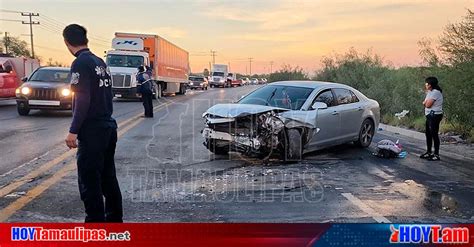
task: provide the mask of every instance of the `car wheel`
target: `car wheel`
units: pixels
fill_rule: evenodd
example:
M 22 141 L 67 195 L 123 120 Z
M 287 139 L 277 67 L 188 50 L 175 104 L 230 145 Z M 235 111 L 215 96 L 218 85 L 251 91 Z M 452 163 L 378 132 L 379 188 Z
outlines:
M 222 147 L 216 146 L 216 145 L 215 141 L 211 139 L 207 139 L 205 144 L 208 150 L 217 155 L 227 155 L 229 151 L 229 148 L 227 147 Z
M 296 129 L 288 129 L 286 132 L 286 136 L 284 145 L 284 149 L 282 153 L 282 160 L 287 161 L 298 161 L 302 159 L 302 137 L 300 132 Z
M 375 131 L 375 127 L 373 121 L 370 119 L 366 119 L 362 124 L 361 128 L 359 132 L 359 139 L 355 142 L 356 144 L 357 145 L 364 148 L 369 146 L 371 144 Z
M 28 107 L 23 107 L 17 106 L 17 110 L 19 115 L 23 116 L 27 116 L 29 114 L 30 110 L 30 108 Z

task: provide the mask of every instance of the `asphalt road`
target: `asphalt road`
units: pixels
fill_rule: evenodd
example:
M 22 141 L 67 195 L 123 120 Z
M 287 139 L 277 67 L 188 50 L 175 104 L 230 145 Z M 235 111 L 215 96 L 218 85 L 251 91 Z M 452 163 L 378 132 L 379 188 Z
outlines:
M 443 222 L 472 222 L 474 218 L 473 206 L 474 190 L 474 151 L 471 146 L 450 144 L 442 144 L 442 162 L 429 162 L 417 158 L 423 152 L 424 142 L 381 130 L 375 137 L 375 141 L 388 138 L 394 140 L 399 139 L 408 153 L 407 158 L 387 160 L 372 156 L 373 146 L 367 149 L 360 149 L 351 144 L 339 146 L 309 154 L 301 162 L 288 164 L 275 160 L 264 161 L 247 158 L 235 153 L 225 156 L 214 156 L 204 148 L 200 131 L 204 124 L 201 114 L 213 104 L 234 101 L 257 86 L 225 89 L 211 89 L 207 91 L 189 91 L 186 96 L 167 97 L 155 102 L 155 119 L 140 118 L 142 107 L 139 101 L 114 101 L 114 115 L 119 123 L 119 140 L 116 155 L 117 172 L 124 200 L 124 220 L 130 222 Z M 70 112 L 32 112 L 31 116 L 19 117 L 13 104 L 3 103 L 0 108 L 0 221 L 81 222 L 84 216 L 82 203 L 79 197 L 74 155 L 76 151 L 68 151 L 63 142 L 71 119 Z

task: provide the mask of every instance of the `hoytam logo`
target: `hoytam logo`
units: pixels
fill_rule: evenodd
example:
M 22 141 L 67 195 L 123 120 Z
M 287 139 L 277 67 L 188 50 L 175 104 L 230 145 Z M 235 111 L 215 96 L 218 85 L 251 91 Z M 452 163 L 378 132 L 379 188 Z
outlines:
M 390 224 L 391 235 L 390 239 L 390 243 L 431 243 L 438 244 L 436 243 L 450 244 L 469 243 L 469 229 L 466 227 L 444 227 L 440 225 L 398 225 L 398 227 Z
M 122 232 L 109 232 L 104 229 L 87 229 L 83 227 L 77 227 L 69 229 L 46 229 L 42 227 L 11 227 L 11 240 L 14 241 L 79 241 L 83 242 L 96 241 L 130 241 L 131 239 L 130 232 L 126 231 Z

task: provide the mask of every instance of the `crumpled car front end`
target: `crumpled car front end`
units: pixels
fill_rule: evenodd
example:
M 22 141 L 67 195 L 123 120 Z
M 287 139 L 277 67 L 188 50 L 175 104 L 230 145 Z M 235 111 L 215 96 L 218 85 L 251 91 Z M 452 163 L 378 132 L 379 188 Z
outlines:
M 285 129 L 288 126 L 295 127 L 309 127 L 305 123 L 288 118 L 288 114 L 281 114 L 290 111 L 287 109 L 267 106 L 238 104 L 218 104 L 207 110 L 203 115 L 206 121 L 206 127 L 203 129 L 202 134 L 205 140 L 204 145 L 212 152 L 216 154 L 225 154 L 230 151 L 236 151 L 249 156 L 263 158 L 268 157 L 274 153 L 279 153 L 283 151 L 285 140 Z

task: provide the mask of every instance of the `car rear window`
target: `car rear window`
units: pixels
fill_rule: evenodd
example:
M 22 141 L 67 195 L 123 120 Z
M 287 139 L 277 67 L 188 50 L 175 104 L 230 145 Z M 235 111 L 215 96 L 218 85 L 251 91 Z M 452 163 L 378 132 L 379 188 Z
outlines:
M 256 90 L 240 100 L 239 103 L 242 104 L 253 104 L 270 106 L 288 109 L 295 110 L 299 110 L 306 101 L 309 96 L 313 90 L 312 88 L 299 87 L 287 86 L 275 86 L 266 86 Z
M 336 88 L 338 89 L 334 89 L 335 95 L 336 93 L 336 98 L 338 105 L 354 103 L 359 101 L 357 97 L 356 97 L 354 93 L 347 89 Z

